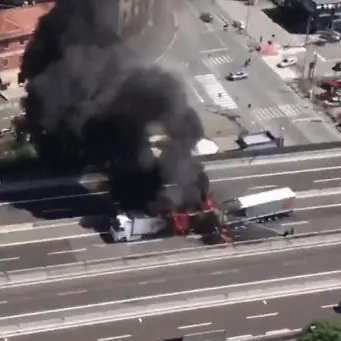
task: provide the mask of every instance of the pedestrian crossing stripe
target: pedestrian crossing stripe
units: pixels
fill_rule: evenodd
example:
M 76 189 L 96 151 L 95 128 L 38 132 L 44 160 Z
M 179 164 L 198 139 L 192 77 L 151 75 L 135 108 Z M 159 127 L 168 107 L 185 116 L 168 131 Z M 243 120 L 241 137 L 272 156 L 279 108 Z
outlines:
M 202 60 L 205 66 L 209 67 L 212 66 L 220 65 L 230 63 L 234 60 L 229 56 L 223 55 L 221 56 L 211 57 L 203 58 Z
M 252 113 L 262 121 L 267 120 L 286 117 L 291 118 L 299 116 L 301 114 L 301 110 L 296 106 L 298 105 L 290 104 L 282 104 L 284 105 L 279 105 L 275 107 L 261 108 L 259 108 L 251 110 Z
M 232 98 L 226 91 L 222 84 L 217 79 L 214 74 L 207 74 L 195 76 L 196 81 L 200 83 L 200 84 L 214 103 L 214 104 L 223 108 L 234 109 L 238 108 L 237 104 Z

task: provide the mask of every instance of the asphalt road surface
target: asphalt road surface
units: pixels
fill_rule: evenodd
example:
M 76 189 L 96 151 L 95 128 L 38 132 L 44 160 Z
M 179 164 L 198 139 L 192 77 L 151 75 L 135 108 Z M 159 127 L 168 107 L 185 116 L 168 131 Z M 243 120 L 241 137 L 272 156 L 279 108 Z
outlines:
M 182 75 L 189 89 L 190 101 L 198 108 L 205 106 L 217 106 L 221 108 L 221 113 L 227 113 L 241 116 L 243 124 L 251 131 L 256 131 L 262 128 L 269 130 L 277 136 L 281 135 L 285 136 L 285 143 L 289 145 L 316 142 L 339 140 L 340 136 L 336 131 L 322 122 L 315 124 L 311 121 L 317 118 L 316 114 L 306 109 L 301 101 L 286 85 L 283 80 L 254 53 L 251 64 L 247 69 L 249 77 L 246 81 L 228 82 L 224 79 L 230 72 L 242 69 L 245 61 L 250 55 L 249 49 L 243 44 L 243 39 L 231 29 L 228 33 L 221 30 L 224 23 L 222 17 L 223 11 L 218 7 L 207 1 L 193 1 L 187 0 L 179 2 L 175 8 L 175 12 L 179 28 L 175 40 L 162 59 L 158 61 L 161 66 Z M 215 20 L 210 24 L 205 24 L 199 20 L 200 13 L 207 11 L 213 14 Z
M 331 158 L 327 157 L 323 159 L 291 162 L 280 162 L 275 164 L 251 165 L 247 163 L 233 166 L 226 164 L 208 165 L 207 172 L 211 182 L 211 190 L 218 204 L 233 197 L 286 186 L 290 187 L 295 191 L 304 191 L 336 188 L 341 187 L 341 175 L 340 157 Z M 0 199 L 1 225 L 16 224 L 47 219 L 48 220 L 79 216 L 107 213 L 111 210 L 111 199 L 106 192 L 107 186 L 99 186 L 94 182 L 86 186 L 64 186 L 6 193 L 0 193 Z
M 200 334 L 211 331 L 225 329 L 227 337 L 234 337 L 244 335 L 274 334 L 279 331 L 302 328 L 313 320 L 323 318 L 336 317 L 333 307 L 340 301 L 341 290 L 308 295 L 304 295 L 249 303 L 238 304 L 227 306 L 187 312 L 173 313 L 159 316 L 136 319 L 94 326 L 90 326 L 62 331 L 53 331 L 46 333 L 10 338 L 15 341 L 43 341 L 47 339 L 51 341 L 69 340 L 102 341 L 118 340 L 141 341 L 158 341 L 167 338 L 193 334 Z M 205 341 L 204 335 L 197 335 L 190 340 L 197 341 Z M 222 339 L 211 339 L 217 341 Z
M 310 273 L 325 272 L 339 270 L 339 256 L 341 249 L 340 245 L 321 249 L 304 250 L 290 253 L 274 254 L 242 258 L 233 260 L 226 259 L 157 269 L 146 269 L 139 271 L 92 277 L 26 286 L 14 288 L 0 288 L 0 317 L 62 308 L 68 306 L 74 306 L 112 301 L 170 293 L 182 292 L 188 290 L 200 289 L 240 283 L 245 283 L 294 276 L 303 276 Z
M 133 254 L 191 247 L 202 245 L 202 242 L 198 236 L 161 238 L 125 244 L 113 244 L 108 231 L 108 223 L 106 218 L 88 217 L 70 222 L 61 220 L 36 224 L 27 226 L 23 225 L 14 226 L 9 233 L 7 225 L 0 228 L 1 237 L 0 248 L 0 270 L 11 270 L 81 261 Z M 288 218 L 263 224 L 249 224 L 246 229 L 241 229 L 236 236 L 237 241 L 256 239 L 279 236 L 288 228 L 294 228 L 296 234 L 326 230 L 340 230 L 339 224 L 341 201 L 341 194 L 337 195 L 317 196 L 296 200 L 296 211 Z

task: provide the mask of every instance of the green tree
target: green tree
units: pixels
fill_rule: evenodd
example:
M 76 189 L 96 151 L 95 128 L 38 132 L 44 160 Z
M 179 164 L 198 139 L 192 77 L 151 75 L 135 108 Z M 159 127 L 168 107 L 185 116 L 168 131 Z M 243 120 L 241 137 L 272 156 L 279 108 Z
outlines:
M 297 341 L 341 341 L 341 319 L 333 321 L 325 321 L 315 322 L 311 324 L 304 330 L 302 334 Z

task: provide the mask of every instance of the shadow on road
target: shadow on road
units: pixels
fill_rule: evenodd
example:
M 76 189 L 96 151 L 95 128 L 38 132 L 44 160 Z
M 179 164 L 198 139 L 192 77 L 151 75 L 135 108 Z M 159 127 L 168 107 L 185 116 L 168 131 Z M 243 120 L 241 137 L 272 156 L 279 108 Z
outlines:
M 80 184 L 76 184 L 72 186 L 63 186 L 51 188 L 42 188 L 34 190 L 11 192 L 0 192 L 1 220 L 1 225 L 21 224 L 40 221 L 40 224 L 44 221 L 50 222 L 55 220 L 79 217 L 81 226 L 85 229 L 94 231 L 100 233 L 108 231 L 108 227 L 109 215 L 113 208 L 112 200 L 109 194 L 106 184 L 97 185 L 91 184 L 84 185 Z M 106 234 L 101 234 L 102 239 L 107 243 L 109 239 Z

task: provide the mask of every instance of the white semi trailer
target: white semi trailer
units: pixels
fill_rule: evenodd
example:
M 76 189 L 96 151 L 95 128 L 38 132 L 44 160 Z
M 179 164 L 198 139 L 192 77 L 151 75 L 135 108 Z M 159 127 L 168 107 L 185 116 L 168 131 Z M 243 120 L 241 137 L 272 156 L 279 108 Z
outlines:
M 243 220 L 253 221 L 257 221 L 261 222 L 267 219 L 289 214 L 294 210 L 294 201 L 296 197 L 295 193 L 289 188 L 285 187 L 248 195 L 235 198 L 229 204 L 231 205 L 229 210 L 234 213 Z

